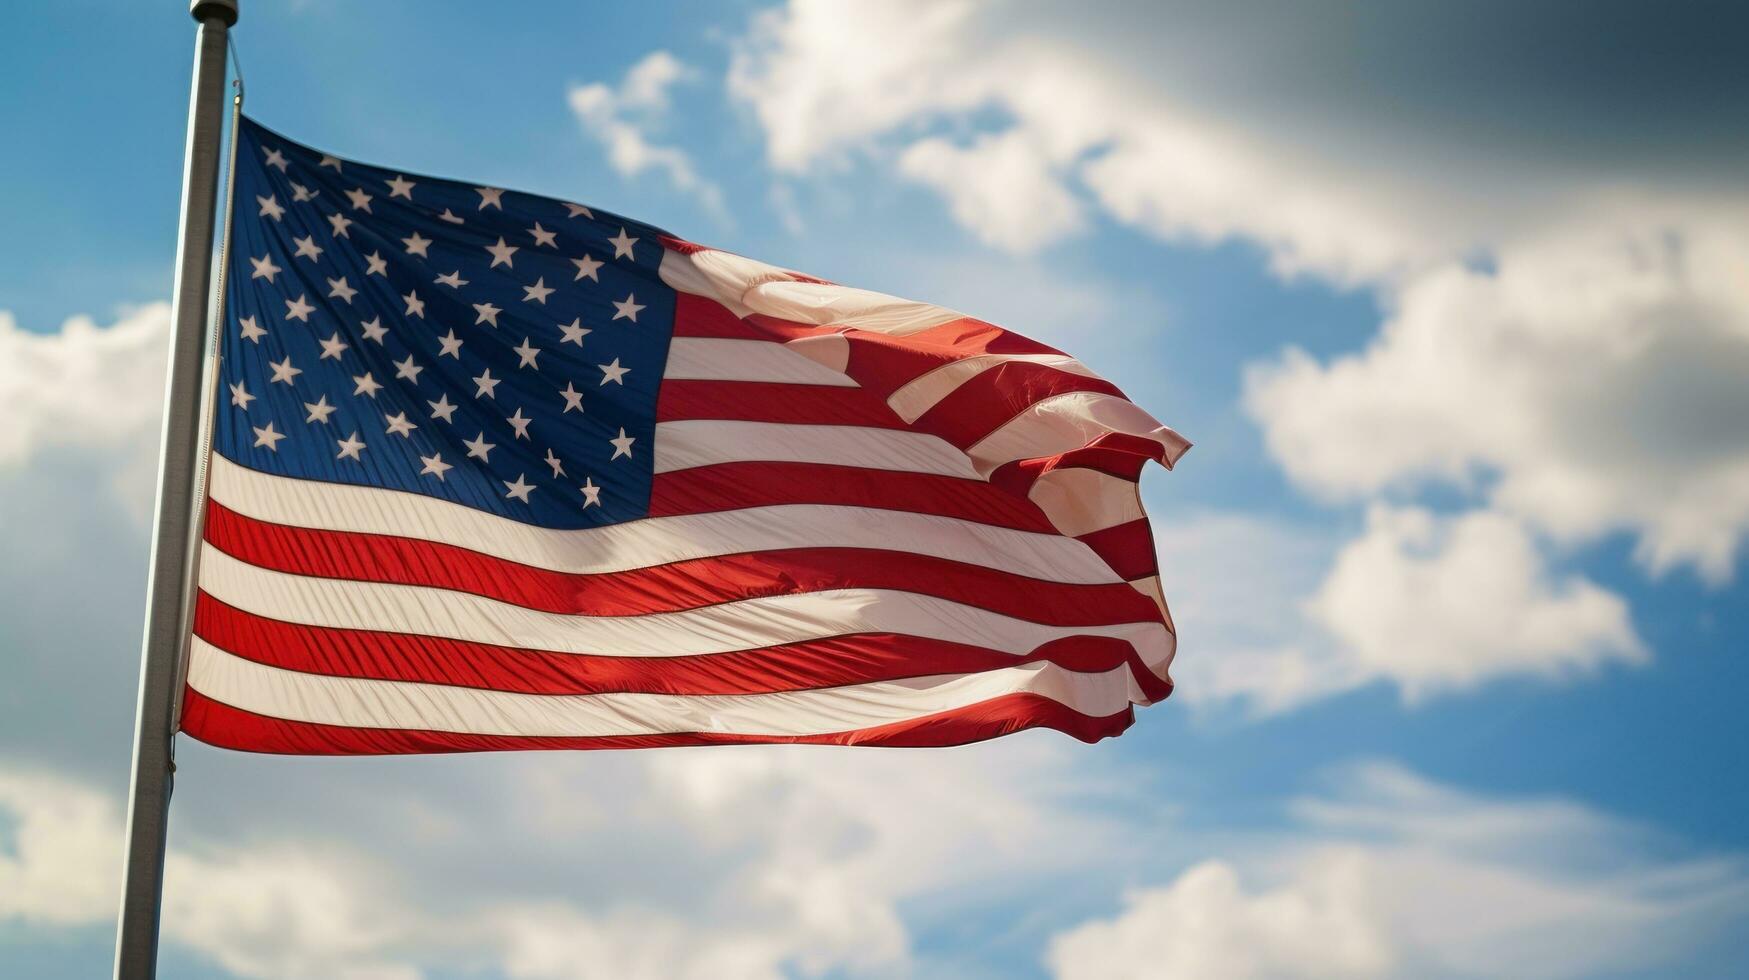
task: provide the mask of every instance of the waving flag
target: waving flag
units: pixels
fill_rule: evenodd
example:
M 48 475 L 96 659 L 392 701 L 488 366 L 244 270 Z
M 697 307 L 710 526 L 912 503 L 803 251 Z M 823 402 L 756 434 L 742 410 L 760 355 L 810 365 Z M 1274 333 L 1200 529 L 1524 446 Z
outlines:
M 247 120 L 241 125 L 217 416 L 182 728 L 210 744 L 277 753 L 377 753 L 790 741 L 906 745 L 954 744 L 1044 725 L 1090 740 L 1123 731 L 1136 706 L 1166 697 L 1174 640 L 1135 483 L 1149 459 L 1171 465 L 1189 445 L 1068 355 L 941 307 L 843 287 L 679 240 L 647 225 L 562 201 L 356 164 L 303 147 Z

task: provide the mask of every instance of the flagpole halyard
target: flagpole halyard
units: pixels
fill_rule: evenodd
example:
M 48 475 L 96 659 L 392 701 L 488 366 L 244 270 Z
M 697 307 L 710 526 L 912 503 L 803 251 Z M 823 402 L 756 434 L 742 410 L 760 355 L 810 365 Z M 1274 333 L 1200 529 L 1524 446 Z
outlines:
M 203 386 L 201 377 L 206 347 L 228 32 L 239 16 L 237 0 L 191 0 L 190 13 L 198 25 L 187 137 L 158 493 L 156 504 L 128 814 L 123 891 L 119 916 L 115 968 L 116 980 L 148 980 L 155 976 L 169 804 L 173 769 L 172 739 L 180 655 L 186 640 L 186 600 L 196 546 L 194 492 L 199 456 Z

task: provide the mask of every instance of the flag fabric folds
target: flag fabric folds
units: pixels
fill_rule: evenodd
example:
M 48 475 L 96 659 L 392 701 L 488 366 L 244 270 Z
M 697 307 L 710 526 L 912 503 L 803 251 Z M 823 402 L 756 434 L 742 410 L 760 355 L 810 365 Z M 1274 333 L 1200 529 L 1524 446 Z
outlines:
M 1189 445 L 1069 355 L 948 309 L 841 286 L 680 240 L 648 225 L 558 200 L 357 164 L 304 147 L 245 119 L 241 125 L 215 430 L 181 728 L 207 743 L 268 753 L 345 754 L 767 742 L 946 745 L 1044 725 L 1089 741 L 1122 732 L 1138 706 L 1166 697 L 1175 641 L 1136 484 L 1148 460 L 1171 466 Z

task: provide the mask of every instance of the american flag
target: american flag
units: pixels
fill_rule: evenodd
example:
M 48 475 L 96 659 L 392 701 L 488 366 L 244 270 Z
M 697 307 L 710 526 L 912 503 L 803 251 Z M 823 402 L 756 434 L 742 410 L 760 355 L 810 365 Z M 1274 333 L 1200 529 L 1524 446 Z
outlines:
M 830 283 L 677 239 L 651 226 L 572 203 L 360 164 L 304 147 L 246 119 L 240 126 L 216 423 L 181 727 L 207 743 L 260 752 L 338 754 L 768 742 L 948 745 L 1045 725 L 1091 741 L 1126 729 L 1136 706 L 1166 697 L 1175 642 L 1135 481 L 1149 459 L 1171 465 L 1189 445 L 1068 355 L 954 311 Z

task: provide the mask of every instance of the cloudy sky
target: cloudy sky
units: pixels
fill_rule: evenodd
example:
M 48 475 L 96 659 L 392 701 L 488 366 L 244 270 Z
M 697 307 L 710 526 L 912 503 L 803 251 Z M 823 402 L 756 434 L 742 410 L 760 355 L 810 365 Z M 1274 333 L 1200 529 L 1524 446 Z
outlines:
M 165 972 L 188 978 L 544 978 L 1729 976 L 1749 973 L 1749 820 L 1741 690 L 1749 683 L 1749 184 L 1749 22 L 1727 4 L 1411 3 L 1066 5 L 1030 1 L 663 5 L 246 3 L 237 39 L 251 114 L 277 131 L 344 156 L 593 203 L 782 266 L 964 310 L 1073 352 L 1198 445 L 1179 467 L 1144 483 L 1180 636 L 1177 692 L 1121 739 L 1090 747 L 1044 732 L 960 750 L 736 749 L 356 760 L 249 758 L 182 740 L 165 909 Z M 0 188 L 0 896 L 0 975 L 53 978 L 103 975 L 111 952 L 192 30 L 177 2 L 20 4 L 0 33 L 5 175 Z

